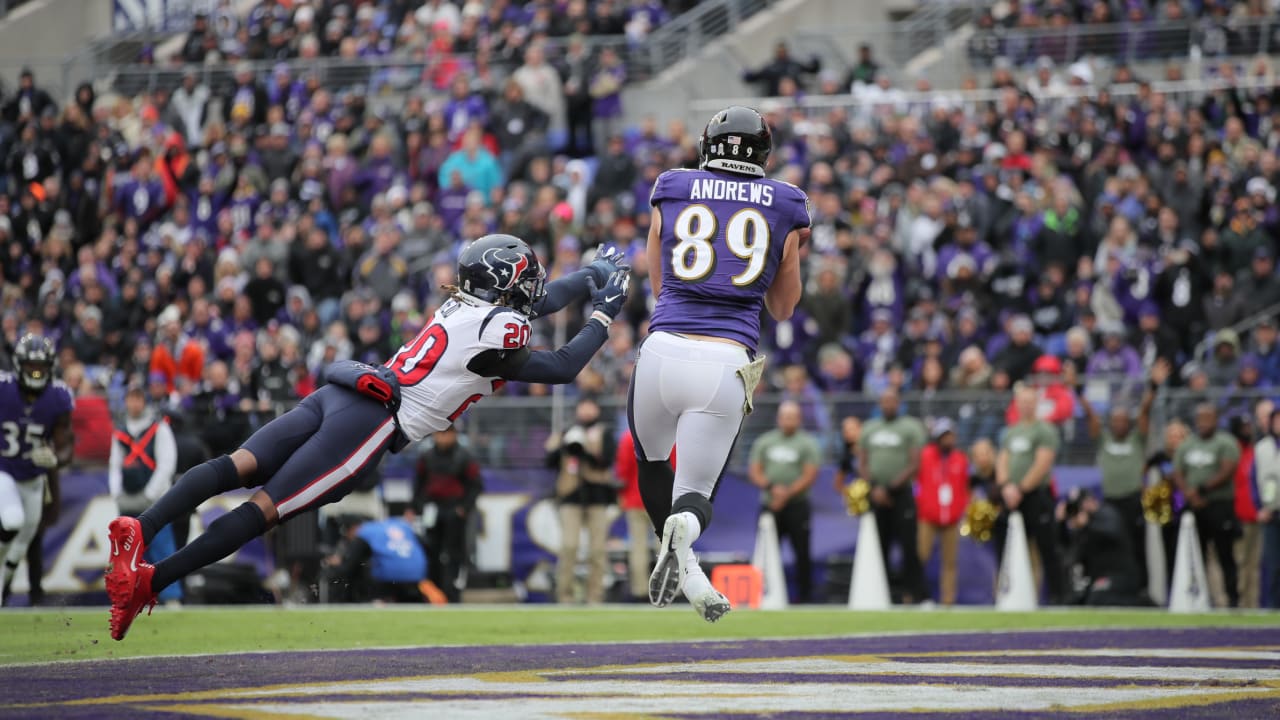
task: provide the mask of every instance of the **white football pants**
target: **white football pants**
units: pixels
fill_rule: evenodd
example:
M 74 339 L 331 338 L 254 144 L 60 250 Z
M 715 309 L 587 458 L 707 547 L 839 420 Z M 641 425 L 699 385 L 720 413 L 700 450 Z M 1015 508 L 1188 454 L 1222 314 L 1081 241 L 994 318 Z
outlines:
M 744 419 L 745 386 L 737 371 L 750 362 L 747 350 L 741 346 L 718 342 L 692 339 L 665 332 L 655 332 L 648 336 L 639 350 L 629 407 L 629 413 L 639 455 L 650 461 L 667 460 L 675 446 L 677 457 L 673 500 L 694 491 L 709 499 L 727 463 Z
M 42 475 L 36 479 L 19 483 L 6 473 L 0 473 L 0 522 L 6 530 L 17 530 L 17 535 L 9 544 L 0 543 L 0 559 L 5 567 L 0 568 L 0 581 L 8 581 L 9 568 L 17 566 L 25 557 L 28 548 L 40 525 L 45 495 L 46 476 Z

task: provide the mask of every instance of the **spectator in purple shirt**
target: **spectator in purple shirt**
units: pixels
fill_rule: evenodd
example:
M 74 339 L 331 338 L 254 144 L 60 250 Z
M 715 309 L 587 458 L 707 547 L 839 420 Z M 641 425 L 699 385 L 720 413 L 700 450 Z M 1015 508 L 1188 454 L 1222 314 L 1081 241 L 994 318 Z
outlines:
M 616 52 L 613 48 L 607 47 L 601 51 L 597 67 L 590 77 L 589 92 L 592 99 L 592 113 L 594 121 L 593 136 L 596 142 L 600 143 L 618 133 L 622 112 L 621 91 L 626 80 L 626 70 Z M 597 147 L 597 153 L 603 148 Z
M 362 191 L 363 207 L 369 207 L 373 197 L 385 192 L 392 184 L 398 173 L 392 154 L 391 142 L 386 135 L 378 135 L 373 138 L 370 144 L 368 155 L 361 167 L 354 177 L 354 185 Z
M 206 351 L 218 359 L 227 360 L 232 356 L 232 349 L 229 342 L 229 336 L 222 321 L 212 313 L 208 300 L 202 298 L 192 302 L 190 319 L 182 330 L 187 336 L 200 342 L 205 346 Z
M 644 165 L 649 164 L 661 165 L 665 160 L 665 155 L 676 146 L 671 140 L 659 134 L 656 118 L 652 116 L 645 116 L 641 121 L 639 131 L 626 136 L 628 152 L 635 158 L 637 163 Z
M 465 187 L 460 171 L 454 171 L 450 176 L 448 185 L 441 189 L 438 194 L 437 211 L 445 227 L 451 232 L 456 234 L 459 230 L 462 218 L 467 208 L 468 202 L 467 198 L 471 191 Z
M 165 210 L 165 196 L 163 184 L 153 171 L 153 159 L 149 151 L 143 150 L 138 155 L 133 164 L 130 174 L 125 181 L 116 186 L 113 199 L 113 206 L 123 219 L 134 218 L 138 223 L 140 231 L 145 231 Z
M 344 195 L 347 189 L 354 186 L 359 167 L 356 161 L 349 153 L 347 138 L 343 135 L 330 135 L 326 143 L 327 153 L 324 160 L 324 167 L 327 177 L 328 198 L 331 208 L 342 208 Z
M 488 106 L 483 96 L 472 91 L 469 80 L 466 76 L 460 75 L 454 79 L 451 85 L 451 95 L 443 110 L 443 116 L 446 124 L 449 141 L 455 144 L 472 123 L 484 124 L 488 119 Z
M 1087 368 L 1087 373 L 1091 375 L 1122 375 L 1128 377 L 1140 377 L 1143 372 L 1141 360 L 1133 348 L 1125 344 L 1125 331 L 1123 325 L 1116 323 L 1106 323 L 1103 329 L 1103 346 L 1097 350 L 1090 359 Z
M 1263 317 L 1251 333 L 1251 354 L 1258 360 L 1260 373 L 1265 381 L 1271 385 L 1280 385 L 1280 344 L 1277 331 L 1276 320 L 1270 317 Z

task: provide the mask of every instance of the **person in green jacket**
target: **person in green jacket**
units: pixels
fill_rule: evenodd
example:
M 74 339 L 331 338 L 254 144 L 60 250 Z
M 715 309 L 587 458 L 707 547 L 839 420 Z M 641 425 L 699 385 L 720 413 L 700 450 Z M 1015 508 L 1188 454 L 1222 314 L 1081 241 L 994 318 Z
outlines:
M 752 446 L 748 471 L 750 482 L 761 489 L 764 509 L 773 515 L 780 539 L 784 537 L 790 542 L 796 559 L 797 602 L 806 603 L 812 601 L 812 565 L 810 547 L 811 508 L 807 494 L 816 478 L 821 461 L 820 447 L 815 437 L 801 428 L 802 414 L 799 404 L 786 400 L 778 406 L 777 427 L 758 438 Z
M 1058 430 L 1047 422 L 1036 419 L 1037 392 L 1033 387 L 1019 385 L 1014 392 L 1019 421 L 1006 429 L 997 460 L 997 481 L 1004 507 L 993 532 L 998 558 L 1002 561 L 1008 529 L 1008 515 L 1015 511 L 1021 512 L 1028 537 L 1039 553 L 1040 565 L 1050 604 L 1063 604 L 1066 600 L 1066 584 L 1057 537 L 1054 500 L 1050 487 L 1052 470 L 1060 443 Z
M 1209 543 L 1214 546 L 1222 572 L 1225 593 L 1231 607 L 1237 607 L 1239 602 L 1238 574 L 1233 549 L 1235 540 L 1240 533 L 1240 526 L 1234 510 L 1235 473 L 1240 457 L 1240 449 L 1236 439 L 1218 427 L 1218 412 L 1212 403 L 1202 403 L 1194 410 L 1195 432 L 1180 445 L 1174 458 L 1174 483 L 1186 500 L 1187 506 L 1183 511 L 1194 513 L 1202 551 L 1207 555 Z
M 1098 441 L 1096 463 L 1101 472 L 1103 499 L 1117 511 L 1126 529 L 1140 571 L 1139 584 L 1145 588 L 1147 580 L 1146 553 L 1146 522 L 1141 501 L 1146 467 L 1146 445 L 1149 429 L 1150 414 L 1156 391 L 1169 377 L 1172 368 L 1167 360 L 1161 358 L 1151 368 L 1148 387 L 1143 394 L 1135 420 L 1127 406 L 1114 404 L 1108 413 L 1106 426 L 1083 392 L 1084 386 L 1076 381 L 1074 370 L 1069 370 L 1065 379 L 1068 385 L 1075 387 L 1079 404 L 1085 414 L 1090 438 Z
M 901 598 L 904 603 L 920 602 L 928 597 L 918 553 L 918 520 L 913 488 L 920 466 L 920 454 L 927 440 L 923 424 L 915 418 L 900 414 L 901 402 L 897 391 L 890 387 L 880 396 L 881 417 L 867 421 L 862 428 L 858 468 L 871 486 L 870 501 L 875 516 L 886 569 L 890 568 L 889 562 L 891 546 L 896 543 L 901 549 Z

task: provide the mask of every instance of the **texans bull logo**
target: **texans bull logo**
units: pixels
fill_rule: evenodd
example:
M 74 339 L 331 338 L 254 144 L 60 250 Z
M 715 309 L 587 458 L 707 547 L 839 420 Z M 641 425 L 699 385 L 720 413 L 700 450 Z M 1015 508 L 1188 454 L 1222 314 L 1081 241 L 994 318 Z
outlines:
M 489 250 L 484 254 L 483 259 L 488 273 L 494 278 L 496 287 L 501 290 L 509 290 L 515 285 L 518 279 L 528 268 L 529 262 L 526 256 L 516 253 L 514 258 L 504 256 L 503 248 L 494 248 Z

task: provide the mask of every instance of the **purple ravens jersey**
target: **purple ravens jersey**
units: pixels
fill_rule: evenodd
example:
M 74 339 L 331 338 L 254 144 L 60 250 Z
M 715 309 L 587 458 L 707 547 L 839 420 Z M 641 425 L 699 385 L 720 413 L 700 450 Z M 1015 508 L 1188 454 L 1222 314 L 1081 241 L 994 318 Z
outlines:
M 793 231 L 811 226 L 808 199 L 801 190 L 787 183 L 765 178 L 751 178 L 707 170 L 669 170 L 658 177 L 649 202 L 661 212 L 661 241 L 663 264 L 660 297 L 650 322 L 650 330 L 704 335 L 734 340 L 754 351 L 759 343 L 761 312 L 766 292 L 772 284 L 782 258 L 786 237 Z
M 28 402 L 19 385 L 17 376 L 10 373 L 0 373 L 0 472 L 7 473 L 19 482 L 33 479 L 48 472 L 30 462 L 30 453 L 38 445 L 51 445 L 53 428 L 63 416 L 71 412 L 74 405 L 73 397 L 68 387 L 59 381 L 51 381 L 32 404 Z

